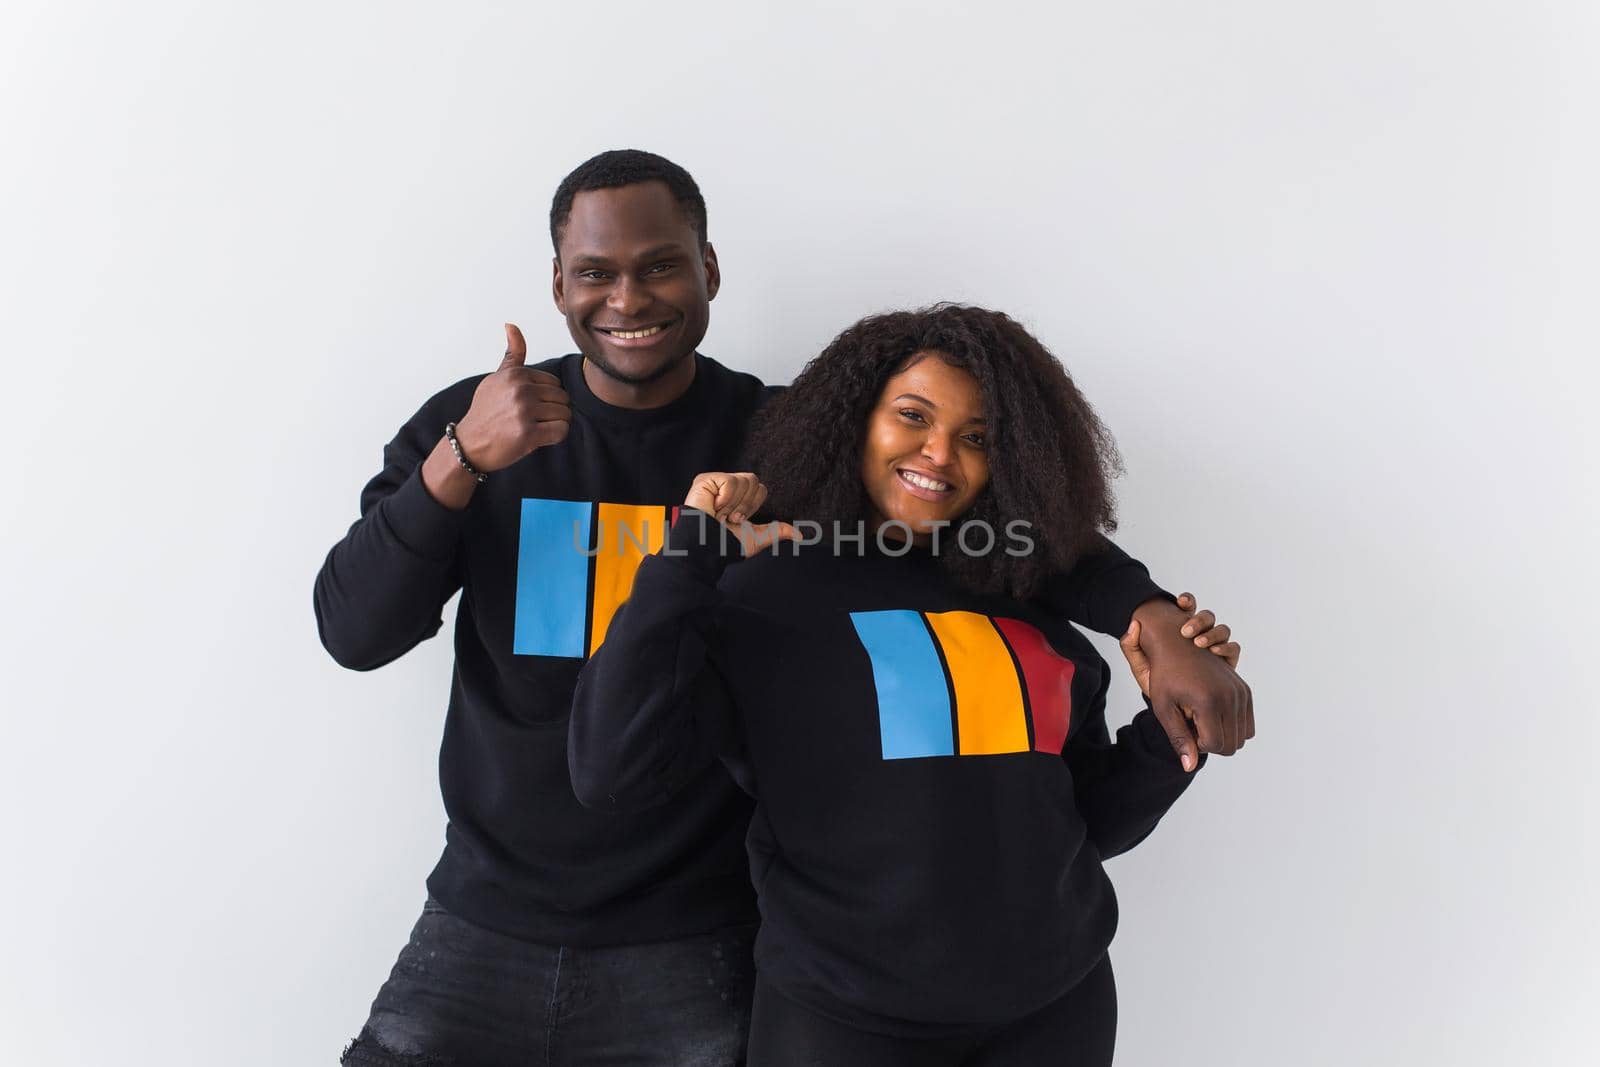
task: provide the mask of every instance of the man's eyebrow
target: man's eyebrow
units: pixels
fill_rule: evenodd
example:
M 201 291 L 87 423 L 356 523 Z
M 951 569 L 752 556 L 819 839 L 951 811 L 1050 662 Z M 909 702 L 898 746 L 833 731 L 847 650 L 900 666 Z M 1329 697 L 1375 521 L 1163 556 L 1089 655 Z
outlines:
M 665 257 L 675 255 L 681 256 L 686 254 L 683 246 L 677 243 L 666 243 L 648 248 L 636 257 L 641 260 L 658 260 Z M 569 262 L 572 267 L 604 266 L 609 267 L 614 263 L 611 258 L 598 253 L 578 252 L 569 257 Z
M 905 393 L 895 397 L 895 401 L 910 399 L 919 402 L 932 409 L 937 409 L 939 405 L 917 394 L 911 393 Z M 986 423 L 986 419 L 982 416 L 974 416 L 968 420 L 968 422 L 979 423 Z

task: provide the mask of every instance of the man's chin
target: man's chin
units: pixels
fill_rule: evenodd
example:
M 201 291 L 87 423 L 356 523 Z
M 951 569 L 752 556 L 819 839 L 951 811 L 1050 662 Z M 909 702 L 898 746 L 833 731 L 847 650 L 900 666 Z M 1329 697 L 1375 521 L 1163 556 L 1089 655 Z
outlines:
M 651 366 L 633 368 L 620 366 L 609 358 L 607 353 L 597 350 L 584 353 L 586 360 L 602 373 L 616 382 L 635 387 L 652 384 L 668 375 L 686 358 L 692 357 L 692 352 L 679 353 Z

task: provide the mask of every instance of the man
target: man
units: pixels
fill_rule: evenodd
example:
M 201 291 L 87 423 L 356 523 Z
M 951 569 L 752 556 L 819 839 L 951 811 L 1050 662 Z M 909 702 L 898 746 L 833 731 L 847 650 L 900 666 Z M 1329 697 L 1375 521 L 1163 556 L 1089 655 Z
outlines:
M 642 553 L 659 542 L 670 510 L 698 472 L 735 468 L 746 426 L 770 390 L 698 353 L 721 277 L 699 190 L 684 169 L 648 152 L 624 151 L 597 155 L 563 180 L 552 203 L 553 295 L 580 352 L 528 367 L 521 331 L 507 326 L 507 352 L 497 371 L 458 382 L 427 401 L 386 448 L 384 470 L 362 491 L 361 517 L 331 551 L 316 581 L 315 604 L 323 644 L 341 665 L 366 671 L 388 663 L 440 629 L 442 607 L 459 588 L 455 670 L 439 760 L 448 821 L 444 854 L 427 881 L 429 900 L 345 1063 L 594 1063 L 728 1064 L 741 1062 L 749 1005 L 755 910 L 742 846 L 750 802 L 719 767 L 698 777 L 669 804 L 642 814 L 614 816 L 585 809 L 573 796 L 567 769 L 567 720 L 578 671 L 601 640 Z M 1120 635 L 1137 607 L 1167 731 L 1191 768 L 1200 750 L 1231 753 L 1251 732 L 1248 691 L 1218 658 L 1196 650 L 1178 630 L 1189 621 L 1135 562 L 1110 546 L 1060 581 L 1052 595 L 1077 622 Z

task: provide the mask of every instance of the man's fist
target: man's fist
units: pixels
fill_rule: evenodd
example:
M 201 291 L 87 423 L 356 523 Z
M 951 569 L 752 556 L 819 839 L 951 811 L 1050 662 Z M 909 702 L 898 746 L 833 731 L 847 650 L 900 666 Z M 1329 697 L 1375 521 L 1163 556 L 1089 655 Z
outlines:
M 564 441 L 569 431 L 571 419 L 570 399 L 555 375 L 526 367 L 526 342 L 518 326 L 508 323 L 505 327 L 508 346 L 498 368 L 478 385 L 468 412 L 457 424 L 456 438 L 468 463 L 485 474 L 508 467 L 537 449 Z

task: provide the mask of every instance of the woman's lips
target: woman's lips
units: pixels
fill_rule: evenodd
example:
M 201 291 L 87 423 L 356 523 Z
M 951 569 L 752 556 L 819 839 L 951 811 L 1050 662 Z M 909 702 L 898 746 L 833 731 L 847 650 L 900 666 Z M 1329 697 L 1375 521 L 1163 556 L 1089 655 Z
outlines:
M 954 490 L 949 483 L 918 472 L 905 469 L 897 469 L 896 473 L 902 488 L 911 495 L 919 499 L 931 502 L 943 502 L 949 499 Z M 933 488 L 926 484 L 918 484 L 919 481 L 925 483 L 931 482 L 945 487 L 941 489 Z

